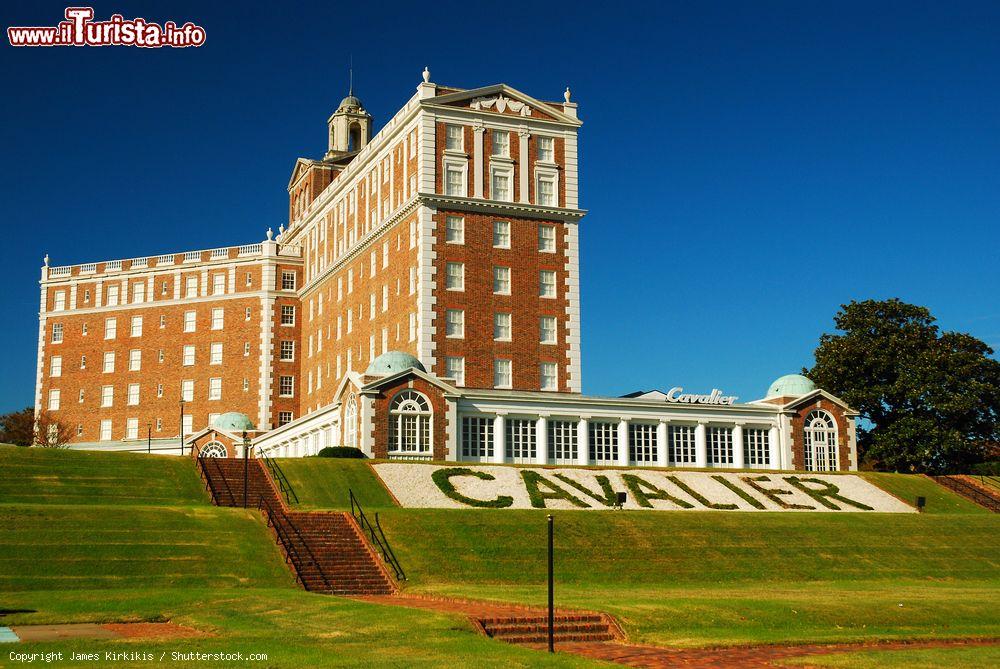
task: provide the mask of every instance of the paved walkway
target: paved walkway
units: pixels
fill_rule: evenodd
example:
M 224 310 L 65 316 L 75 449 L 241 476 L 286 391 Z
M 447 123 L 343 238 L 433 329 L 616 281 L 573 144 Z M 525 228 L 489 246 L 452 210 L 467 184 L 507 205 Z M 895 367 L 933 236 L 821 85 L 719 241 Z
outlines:
M 187 638 L 204 634 L 191 628 L 168 622 L 161 623 L 76 623 L 41 625 L 17 625 L 10 627 L 18 640 L 26 642 L 49 641 L 71 639 L 120 639 L 124 638 L 159 639 Z
M 371 603 L 460 614 L 479 619 L 512 616 L 543 616 L 547 614 L 546 609 L 514 604 L 507 604 L 448 598 L 444 598 L 407 594 L 395 594 L 352 597 L 357 600 Z M 568 614 L 578 612 L 556 609 L 558 613 Z

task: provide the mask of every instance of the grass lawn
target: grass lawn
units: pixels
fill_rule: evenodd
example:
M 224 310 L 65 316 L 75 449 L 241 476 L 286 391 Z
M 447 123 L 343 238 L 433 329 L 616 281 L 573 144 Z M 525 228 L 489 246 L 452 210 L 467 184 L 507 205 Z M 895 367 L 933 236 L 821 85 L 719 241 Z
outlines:
M 839 669 L 936 669 L 942 667 L 1000 667 L 1000 648 L 971 648 L 914 649 L 883 651 L 876 650 L 816 656 L 795 660 L 784 661 L 779 663 L 788 666 L 829 667 Z
M 301 508 L 350 509 L 349 492 L 351 489 L 365 510 L 395 507 L 395 503 L 384 486 L 373 474 L 367 460 L 320 458 L 286 458 L 277 460 L 299 497 Z

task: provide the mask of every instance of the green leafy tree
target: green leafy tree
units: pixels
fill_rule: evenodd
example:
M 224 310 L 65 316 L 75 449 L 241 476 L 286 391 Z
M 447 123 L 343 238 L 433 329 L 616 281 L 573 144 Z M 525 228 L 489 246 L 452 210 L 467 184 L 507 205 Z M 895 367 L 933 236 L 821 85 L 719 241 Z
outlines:
M 34 429 L 35 423 L 34 410 L 31 406 L 22 410 L 0 415 L 0 443 L 14 444 L 20 446 L 30 446 L 34 440 Z
M 1000 430 L 1000 362 L 992 358 L 993 349 L 969 334 L 939 331 L 936 320 L 926 308 L 891 299 L 855 301 L 843 306 L 834 319 L 838 333 L 822 335 L 815 353 L 815 366 L 804 372 L 820 386 L 837 395 L 860 412 L 859 449 L 861 456 L 879 468 L 900 471 L 938 472 L 963 470 L 983 459 L 987 444 L 997 442 Z

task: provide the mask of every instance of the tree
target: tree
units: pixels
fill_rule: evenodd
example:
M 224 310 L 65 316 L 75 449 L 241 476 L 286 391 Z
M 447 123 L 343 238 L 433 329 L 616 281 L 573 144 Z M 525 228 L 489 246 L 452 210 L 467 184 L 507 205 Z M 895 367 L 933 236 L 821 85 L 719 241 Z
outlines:
M 30 446 L 34 439 L 34 409 L 29 407 L 22 410 L 0 415 L 0 443 L 13 444 L 19 446 Z
M 64 448 L 72 438 L 72 428 L 56 419 L 50 412 L 43 410 L 38 414 L 35 426 L 34 437 L 34 445 L 39 447 L 56 448 Z
M 837 395 L 860 412 L 862 420 L 859 430 L 859 454 L 880 468 L 901 471 L 937 472 L 962 470 L 984 458 L 986 444 L 997 442 L 1000 432 L 1000 362 L 990 357 L 994 350 L 968 333 L 940 332 L 935 319 L 926 308 L 893 299 L 855 301 L 843 306 L 834 319 L 838 334 L 823 334 L 815 354 L 816 365 L 805 373 L 820 386 Z

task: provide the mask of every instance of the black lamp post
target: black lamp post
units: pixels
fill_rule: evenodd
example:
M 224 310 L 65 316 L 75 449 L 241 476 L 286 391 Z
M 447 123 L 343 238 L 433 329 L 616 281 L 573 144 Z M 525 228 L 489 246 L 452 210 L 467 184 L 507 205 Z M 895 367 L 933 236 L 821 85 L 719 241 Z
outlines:
M 548 535 L 548 640 L 548 652 L 554 653 L 554 589 L 553 566 L 553 517 L 550 513 L 547 517 Z
M 246 430 L 242 432 L 244 463 L 244 475 L 243 498 L 243 507 L 247 509 L 248 493 L 248 469 L 249 453 L 252 446 Z
M 183 388 L 181 398 L 179 402 L 180 412 L 180 453 L 182 457 L 184 454 L 184 411 Z
M 147 454 L 151 454 L 151 423 L 147 421 Z

